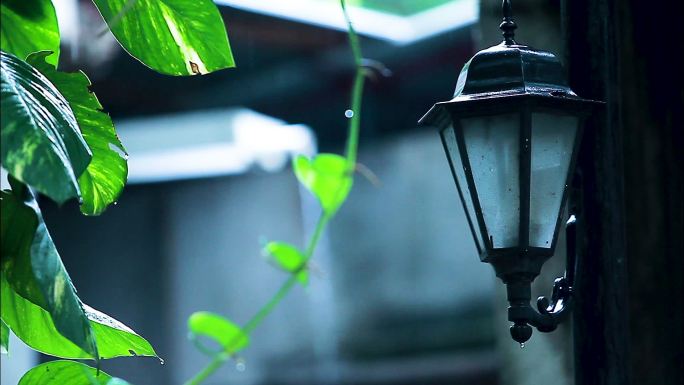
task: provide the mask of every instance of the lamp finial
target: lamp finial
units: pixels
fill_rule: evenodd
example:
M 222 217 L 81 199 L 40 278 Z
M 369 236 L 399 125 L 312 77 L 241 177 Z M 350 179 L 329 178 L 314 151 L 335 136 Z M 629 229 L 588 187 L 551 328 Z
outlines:
M 516 23 L 512 20 L 512 9 L 511 0 L 503 0 L 502 5 L 503 19 L 499 27 L 503 32 L 504 42 L 507 45 L 512 45 L 516 44 L 514 37 L 514 32 L 517 27 Z

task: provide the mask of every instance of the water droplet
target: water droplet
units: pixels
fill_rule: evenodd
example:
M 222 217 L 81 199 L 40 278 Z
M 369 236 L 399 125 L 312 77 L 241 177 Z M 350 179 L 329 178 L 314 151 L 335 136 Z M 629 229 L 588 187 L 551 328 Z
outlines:
M 244 360 L 242 359 L 238 359 L 235 365 L 236 370 L 240 372 L 244 372 L 246 368 L 246 365 Z
M 165 363 L 164 359 L 160 358 L 159 357 L 160 364 L 162 365 L 166 364 Z
M 521 349 L 525 347 L 525 343 L 520 343 L 520 347 Z
M 495 170 L 492 168 L 490 168 L 489 171 L 492 172 Z
M 118 201 L 114 201 L 113 204 L 114 205 L 118 205 Z
M 350 118 L 352 118 L 354 115 L 354 111 L 350 110 L 351 109 L 347 109 L 344 114 L 345 114 L 345 117 Z

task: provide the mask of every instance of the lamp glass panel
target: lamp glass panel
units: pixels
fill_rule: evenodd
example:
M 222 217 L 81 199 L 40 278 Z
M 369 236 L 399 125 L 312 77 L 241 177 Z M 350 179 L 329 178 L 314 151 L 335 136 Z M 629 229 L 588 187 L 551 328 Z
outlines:
M 530 203 L 530 221 L 529 234 L 530 246 L 535 247 L 548 248 L 552 246 L 565 188 L 578 128 L 578 118 L 574 116 L 548 113 L 531 113 L 531 158 Z
M 482 235 L 480 231 L 475 211 L 471 193 L 466 178 L 464 168 L 456 138 L 454 129 L 451 124 L 442 131 L 442 135 L 455 179 L 458 191 L 462 201 L 466 215 L 471 227 L 478 251 L 482 252 L 483 246 Z
M 462 119 L 461 123 L 467 156 L 472 170 L 473 178 L 483 217 L 492 247 L 496 248 L 517 247 L 519 239 L 520 197 L 519 184 L 520 172 L 520 115 L 516 113 L 468 118 Z

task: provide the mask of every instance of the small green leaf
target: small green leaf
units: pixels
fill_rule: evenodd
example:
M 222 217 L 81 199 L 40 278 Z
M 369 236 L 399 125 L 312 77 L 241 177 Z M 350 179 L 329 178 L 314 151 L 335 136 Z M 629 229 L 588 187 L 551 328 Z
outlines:
M 171 75 L 186 75 L 205 74 L 218 70 L 235 66 L 224 23 L 215 4 L 210 0 L 94 0 L 95 4 L 116 38 L 126 51 L 146 65 L 158 72 Z
M 3 322 L 5 321 L 0 320 L 0 354 L 9 354 L 9 329 L 5 323 Z
M 81 134 L 72 110 L 62 95 L 49 80 L 29 64 L 8 53 L 1 52 L 1 72 L 0 96 L 1 102 L 1 161 L 4 168 L 15 178 L 29 185 L 59 203 L 80 195 L 77 178 L 83 173 L 91 159 L 91 153 Z
M 46 50 L 56 52 L 53 56 L 48 59 L 51 64 L 57 65 L 58 61 L 60 45 L 60 34 L 55 10 L 52 1 L 42 0 L 3 0 L 0 4 L 0 45 L 3 51 L 11 53 L 24 60 L 30 54 L 37 51 Z
M 75 290 L 43 221 L 40 210 L 31 192 L 25 186 L 11 178 L 13 190 L 0 192 L 0 203 L 2 210 L 2 272 L 13 285 L 13 289 L 24 295 L 26 299 L 45 310 L 57 331 L 87 353 L 90 357 L 97 358 L 97 347 L 93 332 Z M 29 327 L 21 318 L 12 323 L 5 315 L 6 308 L 11 304 L 3 300 L 1 304 L 2 318 L 21 339 L 19 329 Z M 30 332 L 37 333 L 41 331 L 36 329 Z
M 206 336 L 218 342 L 227 353 L 233 354 L 245 348 L 249 343 L 249 337 L 239 326 L 227 319 L 217 314 L 209 312 L 204 311 L 193 313 L 188 320 L 188 327 L 193 338 L 197 335 Z
M 277 266 L 288 272 L 293 273 L 298 271 L 297 276 L 298 281 L 303 285 L 308 284 L 308 272 L 306 269 L 306 259 L 303 253 L 296 247 L 290 244 L 282 242 L 269 242 L 264 248 L 265 253 L 270 256 Z
M 43 51 L 28 56 L 27 62 L 36 68 L 52 82 L 67 100 L 74 114 L 82 134 L 92 153 L 92 159 L 85 171 L 78 179 L 82 199 L 81 210 L 85 215 L 99 215 L 112 203 L 117 200 L 125 185 L 128 171 L 126 152 L 116 133 L 111 118 L 102 111 L 102 107 L 97 98 L 89 89 L 91 82 L 83 72 L 66 73 L 57 71 L 54 66 L 47 63 L 45 59 L 50 57 L 50 52 Z
M 328 216 L 332 216 L 345 201 L 351 189 L 353 183 L 352 174 L 348 160 L 341 156 L 334 154 L 319 154 L 311 160 L 303 156 L 299 156 L 294 159 L 293 164 L 294 172 L 298 179 L 313 195 L 317 197 L 324 211 Z
M 102 371 L 81 363 L 73 361 L 61 360 L 56 360 L 41 364 L 33 368 L 24 374 L 20 380 L 18 385 L 131 385 L 122 379 L 112 377 L 108 374 Z
M 17 294 L 7 282 L 3 274 L 1 278 L 1 300 L 0 305 L 2 320 L 8 324 L 16 336 L 30 347 L 40 352 L 61 358 L 82 359 L 92 358 L 92 356 L 59 333 L 56 328 L 52 318 L 48 312 Z M 106 359 L 118 357 L 135 356 L 157 356 L 153 348 L 147 341 L 125 325 L 109 316 L 87 306 L 83 305 L 87 317 L 96 339 L 100 358 Z

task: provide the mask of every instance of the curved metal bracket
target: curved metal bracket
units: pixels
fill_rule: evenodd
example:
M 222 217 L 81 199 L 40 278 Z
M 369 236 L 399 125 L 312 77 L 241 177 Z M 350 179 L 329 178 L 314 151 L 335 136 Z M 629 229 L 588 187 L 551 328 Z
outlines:
M 576 265 L 576 248 L 575 244 L 576 224 L 576 217 L 572 214 L 566 223 L 566 237 L 567 251 L 566 260 L 567 258 L 565 276 L 557 278 L 554 283 L 551 300 L 544 296 L 537 298 L 537 309 L 542 314 L 549 314 L 555 318 L 559 318 L 571 308 Z
M 550 300 L 546 296 L 542 296 L 537 299 L 537 312 L 529 305 L 530 291 L 530 282 L 508 283 L 508 299 L 511 304 L 508 316 L 509 320 L 514 322 L 510 329 L 512 338 L 522 344 L 531 337 L 532 331 L 530 325 L 535 327 L 541 332 L 551 332 L 563 321 L 572 308 L 573 298 L 573 287 L 576 271 L 576 246 L 575 242 L 576 226 L 576 217 L 572 214 L 566 224 L 567 261 L 565 275 L 556 279 Z

